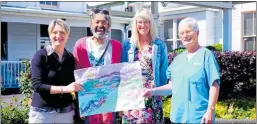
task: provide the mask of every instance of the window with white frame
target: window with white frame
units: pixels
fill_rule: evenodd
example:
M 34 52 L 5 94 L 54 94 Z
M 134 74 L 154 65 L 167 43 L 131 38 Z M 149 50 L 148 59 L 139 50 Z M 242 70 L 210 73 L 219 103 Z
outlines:
M 182 47 L 182 45 L 181 38 L 180 40 L 178 35 L 177 35 L 178 33 L 178 28 L 179 22 L 183 19 L 181 18 L 177 19 L 176 17 L 176 19 L 166 20 L 164 22 L 164 38 L 166 42 L 168 51 L 170 52 L 175 49 L 178 48 Z M 177 32 L 177 33 L 173 33 L 173 32 Z M 175 34 L 176 36 L 174 36 Z
M 256 50 L 255 45 L 256 47 L 256 12 L 254 11 L 252 12 L 246 12 L 242 14 L 243 16 L 242 15 L 243 25 L 243 50 L 248 51 L 252 51 Z
M 8 47 L 7 48 L 8 38 L 8 31 L 7 27 L 8 23 L 6 22 L 1 22 L 1 60 L 7 60 L 7 49 Z
M 125 11 L 128 12 L 134 12 L 134 7 L 132 6 L 127 6 L 129 7 L 125 8 Z
M 40 1 L 40 6 L 42 7 L 44 7 L 49 8 L 47 7 L 53 8 L 57 8 L 58 5 L 57 1 Z
M 8 3 L 5 1 L 1 1 L 1 5 L 6 4 Z

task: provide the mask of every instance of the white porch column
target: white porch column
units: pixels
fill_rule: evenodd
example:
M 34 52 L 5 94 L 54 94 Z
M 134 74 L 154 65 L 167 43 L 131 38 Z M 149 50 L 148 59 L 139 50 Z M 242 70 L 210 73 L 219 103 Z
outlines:
M 159 32 L 160 30 L 159 36 L 163 41 L 164 39 L 164 21 L 162 20 L 160 20 L 160 28 Z
M 177 47 L 177 19 L 174 19 L 173 22 L 173 49 L 174 51 Z
M 37 34 L 36 39 L 37 39 L 36 43 L 37 47 L 36 45 L 36 51 L 40 50 L 41 48 L 40 34 L 41 33 L 40 30 L 41 32 L 40 28 L 40 24 L 36 24 L 36 36 Z
M 232 50 L 232 9 L 223 9 L 223 51 Z
M 158 19 L 159 15 L 158 10 L 158 2 L 151 2 L 151 12 L 153 15 L 155 22 L 157 30 L 156 31 L 157 36 L 159 33 L 158 32 L 160 27 L 158 23 Z

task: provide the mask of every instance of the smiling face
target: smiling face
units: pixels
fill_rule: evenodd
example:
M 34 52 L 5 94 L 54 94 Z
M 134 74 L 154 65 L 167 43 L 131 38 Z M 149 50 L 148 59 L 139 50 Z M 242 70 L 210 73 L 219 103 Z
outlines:
M 149 35 L 150 31 L 150 21 L 146 19 L 141 18 L 139 17 L 136 21 L 136 29 L 137 27 L 138 34 L 144 36 Z
M 64 48 L 67 42 L 69 37 L 69 33 L 65 31 L 65 29 L 61 26 L 57 24 L 53 27 L 52 33 L 51 31 L 50 36 L 50 37 L 52 45 L 52 46 L 57 47 L 62 47 Z
M 184 25 L 180 27 L 179 28 L 179 36 L 182 41 L 182 43 L 186 48 L 191 47 L 192 47 L 198 44 L 198 37 L 199 31 L 197 31 L 197 32 L 192 29 L 189 25 Z
M 106 19 L 104 14 L 98 13 L 99 14 L 95 14 L 93 19 L 91 21 L 91 30 L 93 34 L 93 36 L 97 38 L 98 39 L 103 39 L 108 33 L 109 28 L 109 24 L 107 20 Z

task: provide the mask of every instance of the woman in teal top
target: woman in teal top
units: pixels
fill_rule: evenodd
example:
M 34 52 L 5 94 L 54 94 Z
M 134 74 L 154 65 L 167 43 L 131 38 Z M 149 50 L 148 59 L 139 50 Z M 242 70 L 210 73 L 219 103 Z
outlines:
M 186 47 L 186 51 L 183 52 L 177 56 L 175 58 L 168 68 L 166 72 L 167 72 L 167 76 L 170 80 L 168 84 L 163 86 L 146 90 L 144 96 L 148 97 L 152 95 L 168 95 L 172 94 L 172 107 L 170 116 L 171 122 L 176 123 L 215 123 L 215 118 L 214 114 L 219 92 L 220 79 L 219 72 L 219 68 L 217 62 L 213 53 L 209 50 L 199 45 L 198 40 L 199 32 L 197 23 L 195 19 L 191 18 L 182 19 L 179 25 L 179 35 L 182 41 L 182 44 Z

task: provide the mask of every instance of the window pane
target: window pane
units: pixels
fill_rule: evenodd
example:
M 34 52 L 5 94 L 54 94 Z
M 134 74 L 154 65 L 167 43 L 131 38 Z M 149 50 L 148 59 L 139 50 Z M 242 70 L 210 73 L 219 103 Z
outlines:
M 54 6 L 57 6 L 57 2 L 55 1 L 56 2 L 52 2 L 53 7 Z
M 131 30 L 129 30 L 128 33 L 128 38 L 131 38 L 132 32 L 131 34 Z
M 179 24 L 182 19 L 178 19 L 177 22 L 177 34 L 179 34 L 179 29 L 178 31 L 179 25 Z M 179 39 L 179 35 L 177 35 L 178 40 Z
M 164 38 L 167 39 L 173 39 L 173 20 L 168 20 L 164 21 Z
M 7 33 L 8 31 L 7 26 L 7 22 L 1 22 L 1 58 L 2 60 L 6 60 L 7 58 L 7 49 L 8 37 Z
M 245 49 L 246 51 L 250 51 L 255 50 L 256 37 L 248 37 L 246 38 L 245 36 L 244 40 L 245 44 Z
M 48 37 L 40 37 L 40 48 L 42 49 L 46 46 L 50 44 L 50 38 Z
M 40 1 L 40 4 L 45 4 L 45 1 Z
M 40 37 L 49 37 L 48 32 L 48 25 L 45 25 L 41 24 L 40 27 Z
M 177 48 L 183 47 L 182 42 L 181 40 L 177 40 Z
M 50 1 L 46 1 L 46 5 L 51 5 L 51 2 Z
M 87 28 L 87 36 L 93 36 L 93 35 L 90 28 L 88 26 Z
M 253 13 L 246 13 L 248 14 L 244 14 L 244 36 L 249 35 L 253 35 Z
M 111 39 L 114 39 L 119 41 L 122 42 L 123 40 L 122 35 L 123 37 L 122 31 L 117 29 L 111 29 Z
M 173 41 L 166 41 L 167 48 L 168 52 L 171 52 L 173 49 Z

